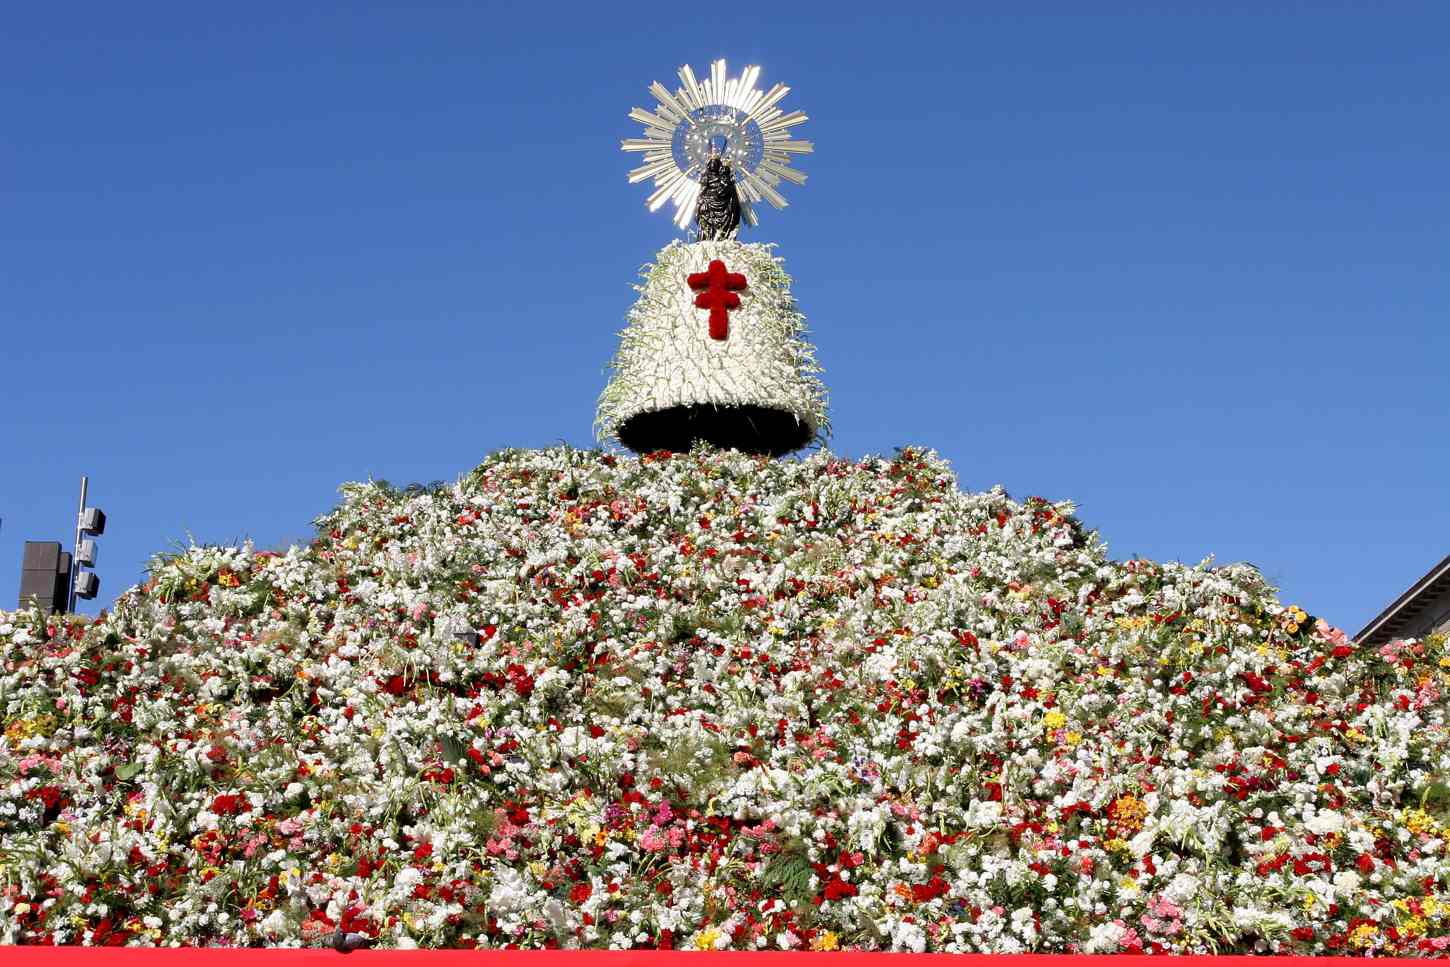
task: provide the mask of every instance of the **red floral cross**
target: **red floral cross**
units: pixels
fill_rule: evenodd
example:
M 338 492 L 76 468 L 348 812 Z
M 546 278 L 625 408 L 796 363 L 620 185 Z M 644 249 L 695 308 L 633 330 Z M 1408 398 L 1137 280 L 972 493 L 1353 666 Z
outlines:
M 709 334 L 712 339 L 725 340 L 728 336 L 728 310 L 740 307 L 740 299 L 736 292 L 747 288 L 747 282 L 744 274 L 728 272 L 723 261 L 717 259 L 711 261 L 706 272 L 687 275 L 687 281 L 691 289 L 699 292 L 694 303 L 696 307 L 709 309 Z

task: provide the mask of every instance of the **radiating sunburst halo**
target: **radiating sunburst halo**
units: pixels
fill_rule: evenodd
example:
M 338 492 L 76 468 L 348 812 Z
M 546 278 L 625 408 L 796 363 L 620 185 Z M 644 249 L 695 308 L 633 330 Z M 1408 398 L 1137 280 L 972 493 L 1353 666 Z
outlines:
M 804 185 L 806 175 L 790 166 L 791 155 L 811 153 L 811 142 L 792 139 L 790 129 L 808 119 L 799 111 L 785 113 L 777 105 L 790 89 L 779 83 L 765 93 L 755 86 L 761 68 L 748 65 L 739 77 L 728 79 L 725 59 L 713 62 L 708 79 L 698 82 L 689 64 L 679 68 L 682 85 L 673 94 L 657 80 L 649 87 L 658 104 L 653 111 L 635 107 L 628 116 L 644 125 L 644 137 L 622 140 L 622 150 L 644 153 L 643 164 L 629 173 L 630 184 L 653 179 L 655 189 L 645 203 L 652 212 L 671 202 L 675 207 L 675 223 L 683 230 L 693 215 L 700 188 L 699 179 L 713 148 L 733 163 L 744 218 L 751 226 L 758 223 L 752 204 L 765 199 L 780 210 L 788 204 L 777 188 L 783 180 Z

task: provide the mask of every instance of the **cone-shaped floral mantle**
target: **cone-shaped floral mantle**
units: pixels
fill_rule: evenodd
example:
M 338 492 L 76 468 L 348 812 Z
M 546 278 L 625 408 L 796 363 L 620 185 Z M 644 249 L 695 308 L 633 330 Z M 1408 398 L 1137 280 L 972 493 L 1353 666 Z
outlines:
M 671 242 L 644 271 L 639 299 L 630 311 L 610 380 L 600 397 L 595 429 L 601 439 L 613 438 L 636 452 L 689 450 L 696 442 L 778 456 L 824 438 L 829 432 L 825 387 L 818 378 L 813 348 L 805 339 L 804 319 L 791 295 L 789 279 L 769 245 L 728 240 Z

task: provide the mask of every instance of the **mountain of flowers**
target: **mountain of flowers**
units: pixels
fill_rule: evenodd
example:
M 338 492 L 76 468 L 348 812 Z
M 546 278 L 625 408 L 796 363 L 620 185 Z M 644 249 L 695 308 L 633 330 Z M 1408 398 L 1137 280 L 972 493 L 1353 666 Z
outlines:
M 1252 567 L 1114 560 L 1064 503 L 965 492 L 931 451 L 851 461 L 823 453 L 782 463 L 711 450 L 631 458 L 561 448 L 497 453 L 455 485 L 399 490 L 382 483 L 350 484 L 310 545 L 276 553 L 203 545 L 154 560 L 149 576 L 98 619 L 0 612 L 0 943 L 282 946 L 323 944 L 339 926 L 382 946 L 1368 954 L 1436 955 L 1450 945 L 1445 641 L 1398 641 L 1370 651 L 1276 596 Z

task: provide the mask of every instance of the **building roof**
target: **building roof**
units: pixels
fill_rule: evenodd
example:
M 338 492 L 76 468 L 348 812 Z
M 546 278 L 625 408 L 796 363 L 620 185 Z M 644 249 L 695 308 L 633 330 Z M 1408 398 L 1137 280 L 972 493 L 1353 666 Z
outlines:
M 1436 565 L 1355 635 L 1355 641 L 1362 646 L 1373 646 L 1389 641 L 1401 634 L 1421 617 L 1424 610 L 1431 605 L 1441 592 L 1450 591 L 1450 555 Z

